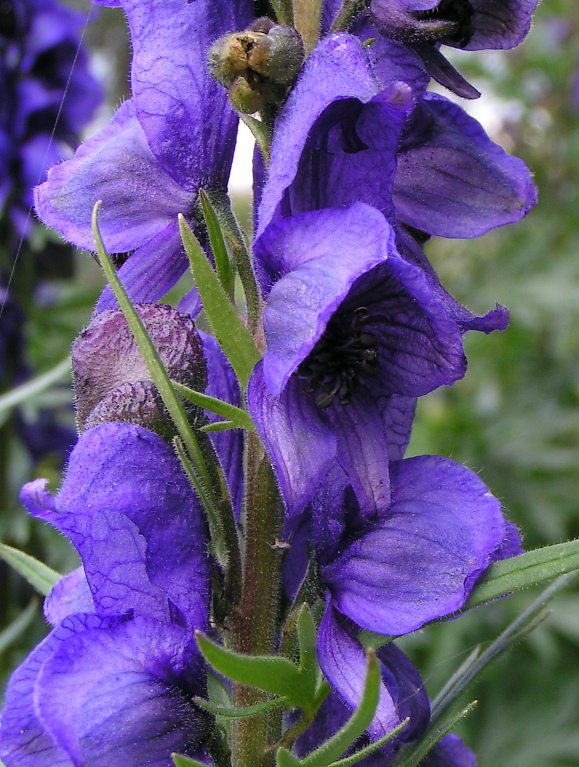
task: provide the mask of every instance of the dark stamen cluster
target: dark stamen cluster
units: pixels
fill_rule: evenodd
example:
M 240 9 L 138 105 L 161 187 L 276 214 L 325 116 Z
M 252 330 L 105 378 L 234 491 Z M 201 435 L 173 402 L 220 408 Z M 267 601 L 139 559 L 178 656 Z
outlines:
M 416 11 L 414 14 L 418 20 L 431 20 L 438 19 L 457 23 L 457 29 L 455 33 L 449 37 L 455 42 L 460 44 L 460 47 L 465 47 L 470 41 L 475 31 L 472 19 L 475 12 L 470 0 L 442 0 L 435 8 L 424 11 Z
M 373 375 L 376 369 L 378 358 L 377 344 L 375 336 L 364 329 L 369 320 L 367 308 L 361 307 L 349 315 L 333 315 L 325 331 L 308 356 L 298 367 L 297 374 L 305 380 L 304 391 L 308 393 L 316 393 L 315 400 L 317 407 L 326 408 L 333 404 L 335 399 L 342 405 L 348 405 L 359 387 L 360 377 L 367 375 Z

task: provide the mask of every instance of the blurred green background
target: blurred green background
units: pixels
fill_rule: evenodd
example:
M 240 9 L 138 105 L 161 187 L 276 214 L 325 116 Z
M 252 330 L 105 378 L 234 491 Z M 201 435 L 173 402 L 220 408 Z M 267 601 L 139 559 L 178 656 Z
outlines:
M 438 391 L 421 400 L 409 453 L 445 454 L 475 470 L 503 502 L 507 515 L 521 530 L 526 549 L 579 536 L 579 17 L 576 0 L 542 0 L 532 30 L 522 47 L 510 52 L 455 53 L 454 65 L 485 94 L 480 103 L 466 104 L 508 151 L 524 159 L 535 175 L 540 203 L 522 223 L 492 232 L 476 241 L 432 241 L 425 247 L 448 290 L 473 311 L 484 313 L 499 303 L 511 309 L 511 323 L 507 332 L 466 338 L 469 367 L 466 377 L 452 388 Z M 531 636 L 497 661 L 464 700 L 478 699 L 478 706 L 456 729 L 478 756 L 480 767 L 577 767 L 579 763 L 579 581 L 553 602 L 551 615 Z M 531 602 L 536 593 L 529 591 L 477 610 L 456 621 L 429 627 L 401 642 L 419 668 L 432 695 L 475 645 L 487 643 Z M 34 370 L 41 373 L 66 356 L 72 339 L 87 321 L 103 281 L 89 255 L 79 254 L 75 282 L 52 283 L 50 303 L 30 308 L 26 329 L 28 359 Z M 74 566 L 74 556 L 59 536 L 28 518 L 16 499 L 21 483 L 34 476 L 47 476 L 56 488 L 60 471 L 55 456 L 34 467 L 15 438 L 5 438 L 3 507 L 0 511 L 0 535 L 5 542 L 26 549 L 63 572 Z M 122 14 L 105 8 L 86 33 L 96 55 L 95 66 L 107 83 L 111 105 L 125 94 L 128 51 Z M 0 632 L 20 614 L 34 596 L 23 580 L 2 567 L 0 586 Z M 1 643 L 0 670 L 3 679 L 46 630 L 38 608 L 37 616 L 17 641 Z M 43 395 L 40 402 L 70 400 L 70 386 L 66 383 Z M 238 199 L 239 209 L 247 208 L 247 199 Z M 31 414 L 39 400 L 27 404 Z

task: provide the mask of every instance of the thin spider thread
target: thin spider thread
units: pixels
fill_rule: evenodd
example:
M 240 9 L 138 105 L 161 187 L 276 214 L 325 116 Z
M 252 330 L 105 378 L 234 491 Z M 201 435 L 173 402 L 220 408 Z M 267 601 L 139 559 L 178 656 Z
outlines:
M 43 160 L 43 167 L 47 159 L 54 140 L 57 125 L 61 116 L 64 104 L 81 49 L 84 42 L 85 35 L 93 13 L 92 3 L 88 10 L 77 47 L 67 79 L 47 147 Z M 8 299 L 9 293 L 25 238 L 25 233 L 32 215 L 33 205 L 31 204 L 28 209 L 24 231 L 20 238 L 5 288 L 5 295 L 0 304 L 0 321 L 6 304 Z M 42 174 L 37 180 L 37 185 L 42 182 Z

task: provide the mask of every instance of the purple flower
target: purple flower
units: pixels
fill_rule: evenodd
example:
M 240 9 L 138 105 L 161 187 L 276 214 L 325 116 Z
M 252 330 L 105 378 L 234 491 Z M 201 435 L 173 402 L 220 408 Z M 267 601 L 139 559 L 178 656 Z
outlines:
M 272 220 L 319 208 L 344 206 L 356 201 L 366 202 L 383 212 L 392 224 L 398 222 L 432 235 L 456 238 L 471 238 L 524 217 L 537 199 L 526 165 L 490 140 L 478 122 L 444 97 L 425 93 L 427 79 L 415 55 L 400 43 L 381 39 L 365 50 L 358 39 L 349 35 L 338 35 L 323 41 L 311 55 L 276 124 L 271 151 L 271 160 L 259 207 L 257 239 Z
M 25 485 L 21 497 L 30 512 L 54 525 L 70 538 L 80 554 L 83 567 L 58 582 L 45 603 L 45 614 L 55 628 L 14 673 L 7 689 L 1 732 L 1 758 L 8 767 L 76 767 L 99 764 L 122 767 L 146 763 L 158 767 L 169 767 L 172 751 L 199 756 L 208 732 L 208 718 L 193 704 L 192 696 L 205 694 L 205 672 L 192 635 L 195 628 L 207 628 L 209 575 L 205 523 L 199 504 L 171 447 L 155 434 L 135 425 L 108 423 L 83 433 L 74 451 L 61 489 L 54 499 L 46 490 L 44 479 Z
M 378 751 L 376 755 L 359 762 L 364 767 L 371 765 L 378 767 L 387 767 L 400 743 L 412 741 L 421 736 L 429 723 L 430 713 L 430 703 L 419 674 L 407 657 L 392 642 L 377 650 L 382 679 L 381 704 L 382 712 L 388 711 L 387 721 L 374 721 L 371 734 L 375 737 L 385 734 L 384 727 L 387 726 L 391 729 L 405 719 L 410 718 L 409 723 L 395 740 Z M 303 757 L 319 746 L 342 726 L 352 714 L 352 708 L 344 702 L 338 693 L 332 690 L 320 708 L 311 726 L 296 742 L 296 751 L 299 756 Z M 372 742 L 369 734 L 363 734 L 344 755 L 347 756 Z
M 461 338 L 464 329 L 451 301 L 421 266 L 402 257 L 397 250 L 394 231 L 381 213 L 361 202 L 347 208 L 320 210 L 271 223 L 255 245 L 255 255 L 266 303 L 264 322 L 266 349 L 249 385 L 249 404 L 256 426 L 274 462 L 290 514 L 301 511 L 311 498 L 320 480 L 335 459 L 342 466 L 355 490 L 364 513 L 372 517 L 388 505 L 389 491 L 386 468 L 388 459 L 403 457 L 414 410 L 414 399 L 442 385 L 450 385 L 464 374 L 466 365 Z M 485 318 L 478 321 L 470 315 L 475 326 L 485 327 Z M 488 315 L 494 328 L 498 319 Z
M 251 2 L 244 0 L 216 5 L 205 0 L 188 3 L 180 0 L 126 0 L 121 3 L 128 18 L 133 49 L 132 78 L 133 97 L 119 108 L 109 125 L 80 147 L 73 159 L 52 169 L 47 182 L 37 189 L 36 206 L 40 218 L 78 246 L 94 249 L 90 214 L 97 199 L 103 201 L 100 225 L 105 245 L 112 254 L 134 251 L 120 272 L 134 302 L 155 300 L 165 293 L 184 271 L 187 262 L 178 233 L 177 213 L 191 217 L 200 187 L 225 192 L 232 160 L 238 119 L 228 104 L 226 93 L 208 73 L 206 62 L 207 49 L 216 38 L 232 28 L 243 28 L 249 19 Z M 106 290 L 97 309 L 111 308 L 115 303 L 110 291 Z
M 389 38 L 411 42 L 432 42 L 439 41 L 447 45 L 473 50 L 490 49 L 508 49 L 516 46 L 524 39 L 530 28 L 532 14 L 539 0 L 372 0 L 371 5 L 372 16 L 379 30 Z
M 326 610 L 318 635 L 318 659 L 326 678 L 349 707 L 354 708 L 360 699 L 365 673 L 365 656 L 357 635 L 361 628 L 395 637 L 415 631 L 428 622 L 452 615 L 464 605 L 477 579 L 494 560 L 519 553 L 516 530 L 505 522 L 499 502 L 473 472 L 448 459 L 432 456 L 422 456 L 390 463 L 390 503 L 378 520 L 368 523 L 343 471 L 335 467 L 326 476 L 310 506 L 294 527 L 294 538 L 286 564 L 286 583 L 292 593 L 304 572 L 304 550 L 308 539 L 313 547 L 319 566 L 319 578 L 326 595 Z M 384 735 L 402 718 L 386 682 L 371 735 Z M 291 536 L 291 526 L 285 534 Z

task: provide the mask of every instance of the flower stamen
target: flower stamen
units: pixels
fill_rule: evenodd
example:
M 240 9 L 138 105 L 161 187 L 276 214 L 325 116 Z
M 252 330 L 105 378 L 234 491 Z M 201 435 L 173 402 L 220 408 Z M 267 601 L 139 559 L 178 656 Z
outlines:
M 303 389 L 307 393 L 316 393 L 315 402 L 318 407 L 323 409 L 331 406 L 335 399 L 341 405 L 348 405 L 358 389 L 361 377 L 374 374 L 378 361 L 377 341 L 374 335 L 364 329 L 370 320 L 366 307 L 360 307 L 351 314 L 337 314 L 332 317 L 326 329 L 306 359 L 298 366 L 297 375 L 305 380 Z
M 463 48 L 468 45 L 474 34 L 475 30 L 472 20 L 475 11 L 469 0 L 443 0 L 433 9 L 422 11 L 415 11 L 413 14 L 417 20 L 428 21 L 439 19 L 445 21 L 455 22 L 457 26 L 455 33 L 449 36 L 450 39 L 457 43 Z

